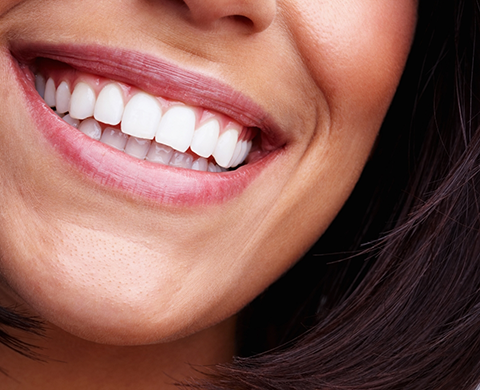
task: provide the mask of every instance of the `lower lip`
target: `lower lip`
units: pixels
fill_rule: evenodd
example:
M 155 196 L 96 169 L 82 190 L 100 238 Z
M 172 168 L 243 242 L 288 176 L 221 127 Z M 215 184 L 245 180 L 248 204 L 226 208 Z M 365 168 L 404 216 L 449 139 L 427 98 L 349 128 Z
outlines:
M 140 197 L 164 204 L 191 205 L 204 205 L 225 202 L 240 195 L 268 164 L 273 161 L 278 151 L 270 152 L 259 160 L 241 167 L 234 171 L 222 173 L 201 172 L 171 167 L 136 159 L 111 147 L 90 138 L 67 124 L 52 111 L 39 96 L 27 74 L 10 55 L 13 70 L 19 84 L 22 88 L 37 128 L 54 149 L 82 173 L 99 185 L 117 190 L 135 197 Z

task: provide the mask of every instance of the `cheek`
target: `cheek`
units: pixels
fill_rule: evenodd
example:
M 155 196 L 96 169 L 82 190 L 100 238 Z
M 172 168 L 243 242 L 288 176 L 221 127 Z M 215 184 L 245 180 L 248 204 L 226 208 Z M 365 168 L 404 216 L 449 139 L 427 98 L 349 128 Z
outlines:
M 366 0 L 326 1 L 320 0 L 313 9 L 302 3 L 290 17 L 298 19 L 292 23 L 301 54 L 317 86 L 321 88 L 328 102 L 333 123 L 338 119 L 336 115 L 354 113 L 359 121 L 363 119 L 371 121 L 373 115 L 382 118 L 400 78 L 412 40 L 416 21 L 416 0 L 399 1 L 395 0 Z
M 313 138 L 302 157 L 295 180 L 284 192 L 295 194 L 295 199 L 289 199 L 291 220 L 284 222 L 284 226 L 305 227 L 303 237 L 306 248 L 323 232 L 347 199 L 354 187 L 369 155 L 376 136 L 400 79 L 409 51 L 415 28 L 416 16 L 416 0 L 399 0 L 350 0 L 338 1 L 330 0 L 306 1 L 298 0 L 286 15 L 298 51 L 311 79 L 310 95 L 321 94 L 327 106 L 325 116 L 319 116 Z M 302 188 L 301 195 L 294 188 Z

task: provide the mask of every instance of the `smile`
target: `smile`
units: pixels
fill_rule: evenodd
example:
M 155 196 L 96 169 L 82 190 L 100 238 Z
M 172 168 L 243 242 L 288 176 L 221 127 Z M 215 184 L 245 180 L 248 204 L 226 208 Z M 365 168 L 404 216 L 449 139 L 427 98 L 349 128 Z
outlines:
M 97 49 L 37 47 L 16 49 L 13 59 L 18 61 L 16 66 L 38 127 L 59 152 L 95 181 L 164 202 L 183 203 L 207 203 L 223 201 L 239 194 L 283 149 L 284 138 L 271 119 L 250 100 L 213 80 L 183 71 L 167 63 L 147 57 L 140 58 L 135 54 L 135 61 L 129 62 L 128 55 Z M 192 88 L 191 78 L 198 84 Z M 151 69 L 144 69 L 147 61 Z M 105 54 L 101 57 L 96 56 L 101 52 Z M 188 83 L 177 82 L 186 79 Z
M 192 169 L 198 171 L 223 172 L 230 168 L 236 168 L 245 161 L 252 147 L 252 141 L 257 130 L 242 126 L 232 119 L 213 111 L 195 107 L 153 96 L 124 84 L 86 74 L 82 74 L 69 67 L 63 67 L 59 64 L 47 65 L 42 61 L 41 71 L 35 71 L 35 82 L 36 90 L 46 103 L 66 122 L 90 137 L 138 159 L 180 168 Z M 44 77 L 53 69 L 57 70 Z

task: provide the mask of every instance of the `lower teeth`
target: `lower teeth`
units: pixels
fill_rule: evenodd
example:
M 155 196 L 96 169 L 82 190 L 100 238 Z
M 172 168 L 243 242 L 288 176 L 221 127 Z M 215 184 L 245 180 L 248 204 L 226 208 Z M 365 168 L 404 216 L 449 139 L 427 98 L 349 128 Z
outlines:
M 131 156 L 138 159 L 169 166 L 207 172 L 226 172 L 226 169 L 204 158 L 177 151 L 168 146 L 155 142 L 126 135 L 119 130 L 111 127 L 103 127 L 99 122 L 92 118 L 88 118 L 82 121 L 71 118 L 69 114 L 60 114 L 55 111 L 66 123 L 78 129 L 91 138 L 122 151 Z

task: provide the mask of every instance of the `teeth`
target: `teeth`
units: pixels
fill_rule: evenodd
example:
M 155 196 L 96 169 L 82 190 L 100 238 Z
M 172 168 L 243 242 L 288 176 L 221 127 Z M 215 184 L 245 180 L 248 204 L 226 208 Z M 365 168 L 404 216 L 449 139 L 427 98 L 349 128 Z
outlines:
M 45 90 L 45 95 L 44 99 L 47 105 L 51 107 L 55 107 L 56 103 L 55 99 L 56 91 L 55 85 L 53 79 L 49 78 L 46 83 Z
M 213 155 L 218 165 L 222 167 L 227 168 L 233 156 L 238 138 L 238 131 L 234 129 L 229 129 L 222 134 L 219 138 L 217 144 L 213 153 Z
M 172 148 L 168 146 L 152 142 L 151 146 L 146 157 L 146 160 L 157 163 L 168 165 L 172 156 L 174 152 Z
M 215 149 L 218 139 L 220 128 L 219 124 L 217 120 L 214 119 L 204 124 L 194 132 L 193 138 L 190 146 L 191 150 L 200 156 L 207 158 L 212 155 Z
M 207 171 L 209 172 L 213 172 L 213 173 L 217 172 L 216 167 L 213 163 L 210 162 L 208 165 Z
M 170 160 L 169 165 L 174 167 L 190 169 L 192 166 L 193 161 L 193 157 L 191 155 L 184 153 L 176 151 L 175 151 L 172 156 Z
M 248 148 L 248 143 L 245 139 L 241 144 L 241 150 L 239 155 L 237 159 L 232 165 L 233 166 L 235 166 L 243 162 L 246 156 L 246 152 Z
M 194 111 L 186 106 L 176 106 L 169 109 L 162 119 L 155 137 L 157 143 L 161 143 L 167 145 L 180 152 L 185 152 L 190 146 L 193 136 L 195 128 L 196 119 Z
M 196 129 L 198 108 L 173 104 L 162 116 L 162 100 L 143 92 L 134 93 L 125 106 L 122 87 L 118 83 L 112 82 L 103 87 L 97 98 L 94 88 L 85 82 L 78 82 L 71 94 L 69 83 L 62 81 L 57 88 L 52 78 L 45 79 L 41 74 L 35 74 L 35 87 L 40 95 L 50 107 L 55 107 L 55 112 L 69 124 L 91 137 L 126 153 L 133 157 L 157 163 L 201 171 L 224 172 L 228 168 L 237 166 L 243 163 L 252 148 L 252 141 L 244 138 L 252 132 L 248 129 L 242 128 L 238 123 L 231 121 L 222 132 L 221 126 L 214 113 L 209 115 L 209 119 Z M 197 156 L 185 152 L 190 148 Z M 212 156 L 216 163 L 207 160 Z M 117 127 L 107 127 L 103 130 L 106 124 Z
M 72 117 L 68 114 L 63 116 L 63 120 L 73 127 L 77 128 L 79 127 L 80 121 L 76 119 L 70 118 Z
M 226 170 L 217 165 L 214 164 L 210 162 L 208 165 L 208 167 L 207 171 L 210 172 L 216 173 L 225 172 Z
M 153 139 L 162 115 L 160 104 L 154 97 L 148 94 L 141 92 L 132 97 L 125 107 L 121 124 L 121 129 L 123 133 L 140 138 L 149 139 Z
M 117 129 L 108 127 L 103 131 L 100 141 L 121 151 L 124 151 L 128 138 L 128 136 Z
M 234 161 L 230 163 L 230 166 L 233 167 L 238 165 L 242 163 L 246 158 L 250 151 L 252 146 L 252 142 L 250 141 L 242 140 L 244 141 L 240 142 L 241 146 L 238 156 L 231 159 Z
M 149 149 L 151 145 L 151 140 L 140 139 L 135 137 L 130 137 L 125 147 L 125 153 L 129 154 L 129 155 L 143 160 L 146 156 Z
M 244 154 L 241 159 L 240 159 L 242 163 L 244 162 L 251 150 L 253 144 L 252 141 L 248 141 L 247 143 L 247 147 Z
M 78 129 L 91 138 L 96 140 L 100 140 L 102 135 L 102 129 L 100 125 L 95 119 L 91 118 L 90 118 L 81 122 L 79 126 L 78 125 Z
M 70 108 L 70 113 L 71 117 L 82 120 L 87 118 L 93 116 L 95 104 L 96 99 L 94 90 L 87 84 L 83 82 L 79 82 L 75 87 L 71 97 Z
M 35 87 L 40 96 L 44 99 L 45 93 L 46 82 L 44 77 L 40 74 L 36 74 L 35 77 Z
M 199 171 L 207 171 L 208 167 L 208 160 L 207 160 L 204 158 L 201 157 L 193 161 L 191 169 Z
M 69 111 L 70 106 L 71 94 L 70 89 L 68 85 L 64 80 L 58 87 L 56 91 L 56 111 L 61 114 L 63 114 Z
M 104 87 L 100 93 L 95 104 L 94 115 L 95 119 L 103 123 L 111 125 L 116 125 L 121 122 L 124 109 L 123 93 L 119 85 L 113 83 Z
M 241 142 L 237 142 L 235 147 L 234 152 L 228 166 L 229 167 L 236 165 L 236 161 L 238 160 L 240 153 L 241 155 L 243 141 L 239 141 Z

